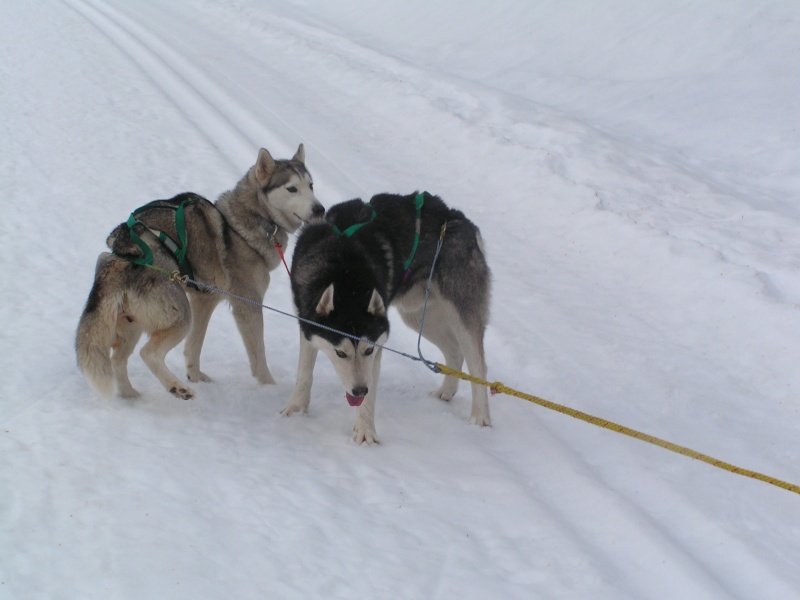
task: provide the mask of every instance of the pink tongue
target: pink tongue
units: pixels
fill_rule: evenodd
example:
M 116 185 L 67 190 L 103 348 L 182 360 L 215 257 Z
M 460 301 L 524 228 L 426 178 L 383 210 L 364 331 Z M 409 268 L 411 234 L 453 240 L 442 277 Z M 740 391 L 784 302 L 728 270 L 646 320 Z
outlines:
M 362 404 L 364 400 L 364 396 L 354 396 L 346 392 L 345 396 L 350 406 L 357 407 Z

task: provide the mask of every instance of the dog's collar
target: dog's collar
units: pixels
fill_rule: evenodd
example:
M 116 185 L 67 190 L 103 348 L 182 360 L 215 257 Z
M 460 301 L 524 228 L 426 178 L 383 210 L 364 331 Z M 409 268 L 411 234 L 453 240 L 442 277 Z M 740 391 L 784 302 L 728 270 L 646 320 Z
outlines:
M 268 219 L 261 217 L 259 221 L 261 225 L 271 240 L 283 263 L 288 275 L 291 277 L 291 272 L 285 258 L 282 244 L 278 240 L 277 235 L 281 228 L 279 225 Z
M 263 217 L 259 217 L 259 222 L 262 227 L 265 231 L 269 237 L 274 238 L 276 237 L 281 227 L 278 224 L 271 220 Z

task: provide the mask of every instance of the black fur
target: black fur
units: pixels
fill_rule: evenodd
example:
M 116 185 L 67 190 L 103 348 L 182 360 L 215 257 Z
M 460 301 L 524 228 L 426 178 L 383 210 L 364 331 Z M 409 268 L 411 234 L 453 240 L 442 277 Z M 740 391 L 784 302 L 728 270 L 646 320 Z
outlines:
M 373 341 L 389 328 L 388 318 L 366 315 L 373 288 L 377 290 L 387 307 L 398 297 L 429 276 L 443 224 L 447 223 L 447 232 L 433 277 L 445 296 L 458 306 L 465 320 L 482 323 L 489 297 L 474 297 L 484 291 L 488 295 L 489 270 L 478 242 L 478 229 L 461 211 L 449 208 L 439 197 L 426 194 L 421 213 L 421 228 L 418 246 L 406 275 L 403 263 L 412 255 L 416 224 L 415 193 L 407 195 L 381 194 L 372 197 L 368 205 L 358 198 L 329 208 L 324 220 L 315 221 L 304 227 L 297 241 L 292 264 L 292 289 L 299 316 L 314 315 L 319 298 L 330 284 L 334 283 L 334 312 L 327 317 L 315 316 L 314 320 L 324 325 L 344 325 L 346 333 L 360 331 Z M 301 329 L 308 340 L 315 333 L 336 345 L 341 340 L 341 336 L 301 322 Z M 350 237 L 337 234 L 358 223 L 366 223 Z M 469 265 L 471 278 L 460 278 L 453 275 Z M 377 216 L 372 220 L 373 208 Z

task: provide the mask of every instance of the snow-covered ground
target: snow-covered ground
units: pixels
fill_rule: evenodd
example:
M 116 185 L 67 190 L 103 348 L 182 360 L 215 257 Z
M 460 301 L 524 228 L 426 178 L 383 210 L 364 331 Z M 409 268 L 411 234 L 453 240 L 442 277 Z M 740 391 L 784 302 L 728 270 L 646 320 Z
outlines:
M 493 316 L 486 343 L 491 379 L 800 485 L 800 5 L 795 0 L 755 3 L 748 0 L 496 0 L 492 1 L 354 0 L 67 0 L 46 3 L 7 0 L 0 5 L 0 283 L 0 599 L 403 598 L 781 599 L 800 597 L 800 496 L 574 420 L 506 395 L 492 397 L 492 429 L 470 426 L 467 386 L 448 404 L 429 398 L 438 376 L 394 354 L 385 355 L 376 420 L 381 446 L 357 446 L 349 439 L 354 418 L 330 365 L 320 359 L 309 417 L 280 417 L 296 376 L 297 325 L 289 318 L 266 312 L 268 361 L 279 384 L 263 388 L 253 380 L 229 310 L 217 310 L 202 355 L 214 383 L 196 386 L 197 400 L 182 403 L 166 394 L 135 354 L 129 367 L 141 400 L 103 400 L 90 390 L 74 364 L 73 335 L 106 234 L 135 207 L 189 189 L 215 199 L 252 164 L 261 145 L 285 158 L 303 141 L 319 198 L 327 205 L 359 195 L 428 189 L 466 212 L 482 229 L 494 275 Z M 288 278 L 277 270 L 266 303 L 291 311 Z M 413 353 L 417 337 L 397 319 L 389 345 Z M 182 352 L 167 357 L 181 374 Z

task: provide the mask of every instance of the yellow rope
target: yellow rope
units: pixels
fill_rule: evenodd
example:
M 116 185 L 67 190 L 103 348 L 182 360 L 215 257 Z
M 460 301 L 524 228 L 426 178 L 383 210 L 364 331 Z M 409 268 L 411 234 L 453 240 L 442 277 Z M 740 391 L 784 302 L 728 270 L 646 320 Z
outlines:
M 492 393 L 501 393 L 517 397 L 547 408 L 603 428 L 620 433 L 706 463 L 721 469 L 740 475 L 758 480 L 800 495 L 800 486 L 760 473 L 739 467 L 693 450 L 610 421 L 596 417 L 580 411 L 511 388 L 500 382 L 490 382 L 450 368 L 439 363 L 435 363 L 442 374 L 449 375 L 477 384 L 489 387 Z
M 751 478 L 773 485 L 800 495 L 800 486 L 757 472 L 739 467 L 688 448 L 595 416 L 544 399 L 509 387 L 500 382 L 491 382 L 448 367 L 440 363 L 431 363 L 443 374 L 488 387 L 492 394 L 501 393 L 523 399 L 543 407 L 609 430 L 640 440 L 706 463 L 718 468 L 743 476 Z M 201 286 L 207 291 L 212 290 L 267 308 L 264 305 L 194 281 L 176 271 L 170 272 L 154 265 L 144 265 L 150 268 L 165 273 L 173 280 L 185 285 L 191 282 Z M 416 358 L 403 354 L 410 358 Z

